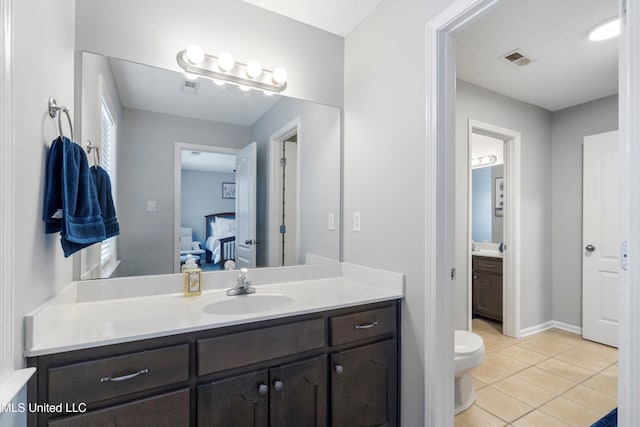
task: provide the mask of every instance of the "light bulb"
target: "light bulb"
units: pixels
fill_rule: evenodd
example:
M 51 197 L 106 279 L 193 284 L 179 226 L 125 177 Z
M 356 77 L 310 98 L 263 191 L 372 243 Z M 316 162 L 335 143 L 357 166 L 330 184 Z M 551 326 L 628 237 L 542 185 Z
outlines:
M 224 86 L 225 84 L 225 82 L 221 80 L 217 79 L 212 79 L 215 85 L 220 86 Z
M 202 62 L 205 58 L 205 54 L 201 47 L 197 45 L 193 44 L 188 47 L 185 51 L 185 58 L 191 65 L 196 65 Z
M 268 96 L 272 96 L 274 93 L 274 92 L 266 90 L 263 91 L 264 95 Z
M 251 88 L 249 86 L 243 85 L 239 85 L 239 87 L 242 91 L 246 92 L 250 90 Z
M 288 75 L 287 71 L 283 68 L 281 67 L 277 67 L 279 68 L 274 69 L 272 78 L 275 83 L 279 85 L 280 85 L 284 84 L 287 80 L 288 79 Z
M 620 19 L 614 17 L 613 19 L 606 21 L 598 26 L 591 30 L 588 37 L 590 41 L 601 41 L 609 39 L 616 37 L 620 34 Z
M 249 77 L 254 79 L 258 77 L 262 74 L 262 67 L 261 65 L 258 61 L 252 60 L 247 63 L 246 68 L 246 72 Z
M 219 55 L 217 60 L 219 68 L 224 71 L 229 71 L 234 68 L 235 64 L 235 61 L 233 57 L 230 53 L 224 52 Z
M 184 75 L 186 79 L 193 81 L 197 79 L 198 77 L 197 75 L 189 72 L 184 72 Z

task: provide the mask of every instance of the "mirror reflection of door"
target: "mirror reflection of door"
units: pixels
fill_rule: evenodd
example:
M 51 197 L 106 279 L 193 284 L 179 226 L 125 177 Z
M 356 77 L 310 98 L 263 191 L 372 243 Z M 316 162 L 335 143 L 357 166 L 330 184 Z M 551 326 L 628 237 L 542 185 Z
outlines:
M 281 190 L 276 193 L 278 198 L 277 202 L 278 214 L 281 218 L 279 246 L 279 252 L 278 257 L 281 265 L 286 266 L 295 265 L 298 263 L 297 258 L 297 203 L 297 133 L 284 141 L 280 142 L 282 155 L 280 159 L 280 170 L 278 186 Z
M 207 225 L 205 219 L 207 215 L 222 213 L 235 213 L 235 198 L 223 193 L 226 188 L 232 188 L 235 184 L 235 155 L 208 151 L 215 147 L 202 146 L 198 148 L 192 147 L 181 150 L 180 235 L 180 260 L 182 265 L 186 260 L 187 254 L 195 257 L 203 271 L 220 270 L 220 264 L 216 257 L 220 250 L 218 246 L 223 235 L 206 230 Z
M 236 201 L 235 208 L 237 225 L 236 246 L 236 259 L 235 261 L 237 268 L 256 268 L 256 246 L 261 242 L 257 239 L 256 226 L 256 221 L 257 213 L 256 209 L 257 195 L 256 183 L 257 171 L 257 143 L 253 142 L 236 154 Z

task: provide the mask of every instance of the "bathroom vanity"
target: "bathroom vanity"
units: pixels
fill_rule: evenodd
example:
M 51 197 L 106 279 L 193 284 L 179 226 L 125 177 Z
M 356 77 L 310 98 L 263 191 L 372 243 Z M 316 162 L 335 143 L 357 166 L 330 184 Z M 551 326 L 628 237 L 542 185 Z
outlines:
M 33 339 L 40 342 L 27 349 L 29 365 L 38 369 L 29 386 L 29 402 L 52 405 L 52 413 L 30 413 L 29 426 L 141 426 L 302 426 L 398 425 L 400 306 L 401 290 L 367 285 L 344 277 L 256 286 L 256 294 L 227 297 L 223 290 L 205 291 L 202 297 L 188 298 L 176 294 L 145 298 L 127 298 L 73 303 L 68 314 L 48 333 Z M 150 311 L 144 319 L 127 308 L 130 302 Z M 150 307 L 165 311 L 172 304 L 181 310 L 165 318 Z M 37 330 L 38 316 L 49 316 L 38 310 L 29 323 Z M 111 322 L 100 318 L 111 309 Z M 138 331 L 133 335 L 128 332 L 137 328 L 129 321 L 138 322 Z M 173 316 L 175 328 L 166 329 Z
M 472 312 L 473 316 L 480 316 L 502 322 L 503 318 L 503 275 L 502 277 L 503 265 L 502 258 L 495 256 L 479 256 L 473 255 L 472 260 Z

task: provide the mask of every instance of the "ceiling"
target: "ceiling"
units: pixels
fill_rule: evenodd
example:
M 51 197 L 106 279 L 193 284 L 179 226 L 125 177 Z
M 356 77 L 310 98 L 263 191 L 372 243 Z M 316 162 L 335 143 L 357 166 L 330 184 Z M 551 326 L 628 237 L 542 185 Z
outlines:
M 588 32 L 596 25 L 617 15 L 617 0 L 511 0 L 505 2 L 465 30 L 456 39 L 457 77 L 466 81 L 516 99 L 554 111 L 597 99 L 617 93 L 618 38 L 600 42 L 590 42 L 587 38 Z M 501 59 L 502 55 L 520 49 L 534 59 L 528 66 L 517 67 Z
M 617 15 L 617 0 L 510 0 L 504 2 L 460 34 L 457 41 L 457 76 L 463 80 L 522 101 L 555 111 L 617 93 L 617 39 L 596 43 L 587 41 L 587 33 L 596 25 Z M 243 0 L 249 3 L 338 35 L 345 36 L 377 7 L 381 0 Z M 500 59 L 504 54 L 520 49 L 532 58 L 533 62 L 524 67 L 516 67 Z
M 282 98 L 278 95 L 267 96 L 261 91 L 257 90 L 241 91 L 238 86 L 228 84 L 219 87 L 209 79 L 196 79 L 196 90 L 185 88 L 186 79 L 183 73 L 158 68 L 122 60 L 110 58 L 109 60 L 121 101 L 124 107 L 191 118 L 234 124 L 244 126 L 250 126 Z
M 262 8 L 337 35 L 344 37 L 373 11 L 382 0 L 243 0 L 246 2 Z

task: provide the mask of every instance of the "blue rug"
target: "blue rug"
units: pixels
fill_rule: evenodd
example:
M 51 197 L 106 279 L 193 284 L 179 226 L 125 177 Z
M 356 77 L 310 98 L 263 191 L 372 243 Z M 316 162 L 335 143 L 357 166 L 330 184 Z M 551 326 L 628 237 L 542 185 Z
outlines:
M 611 411 L 611 412 L 595 423 L 590 427 L 617 427 L 617 408 L 616 408 Z

